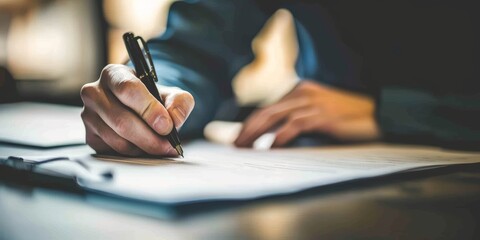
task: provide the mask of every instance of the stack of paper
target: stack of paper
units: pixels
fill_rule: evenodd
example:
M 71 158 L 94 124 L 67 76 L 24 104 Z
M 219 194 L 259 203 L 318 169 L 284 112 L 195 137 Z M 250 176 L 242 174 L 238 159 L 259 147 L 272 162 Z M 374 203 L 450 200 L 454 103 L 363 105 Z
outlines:
M 480 162 L 480 153 L 445 151 L 437 148 L 389 145 L 366 145 L 354 146 L 284 149 L 263 151 L 237 148 L 198 141 L 185 146 L 185 159 L 137 159 L 87 156 L 75 158 L 100 171 L 111 170 L 115 177 L 110 181 L 99 182 L 79 179 L 81 186 L 89 190 L 105 194 L 129 198 L 169 204 L 214 200 L 231 200 L 248 199 L 272 195 L 286 194 L 321 186 L 352 180 L 380 176 L 405 171 L 450 165 L 476 163 Z

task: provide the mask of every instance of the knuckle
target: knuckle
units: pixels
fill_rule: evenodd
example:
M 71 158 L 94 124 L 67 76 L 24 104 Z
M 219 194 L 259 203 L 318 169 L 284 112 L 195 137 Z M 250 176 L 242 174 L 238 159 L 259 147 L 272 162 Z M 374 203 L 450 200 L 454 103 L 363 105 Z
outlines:
M 111 65 L 107 65 L 107 66 L 103 68 L 101 72 L 98 80 L 103 83 L 109 79 L 110 79 L 112 68 L 112 66 Z
M 80 94 L 82 99 L 85 103 L 85 100 L 90 99 L 94 99 L 97 94 L 97 90 L 95 85 L 92 83 L 88 83 L 81 87 Z
M 106 66 L 105 66 L 102 71 L 100 75 L 99 81 L 103 83 L 107 82 L 111 82 L 122 81 L 125 79 L 133 78 L 134 74 L 133 70 L 126 66 L 119 64 L 110 64 Z
M 88 120 L 88 116 L 89 114 L 87 110 L 85 109 L 87 108 L 83 108 L 83 109 L 80 115 L 81 117 L 81 118 L 84 122 Z
M 115 93 L 116 91 L 118 97 L 122 98 L 127 101 L 133 99 L 134 95 L 137 91 L 136 90 L 138 87 L 140 82 L 130 79 L 124 79 L 115 84 Z
M 311 81 L 307 81 L 303 82 L 299 87 L 299 92 L 307 95 L 310 94 L 315 94 L 315 89 L 317 89 L 317 84 Z
M 265 110 L 259 110 L 257 111 L 252 113 L 247 119 L 244 125 L 244 129 L 249 129 L 253 128 L 258 124 L 255 124 L 259 121 L 266 119 L 268 120 L 268 113 L 265 113 Z
M 265 117 L 267 117 L 269 119 L 277 119 L 281 117 L 282 116 L 282 112 L 278 111 L 268 110 L 267 112 L 266 110 Z
M 100 79 L 103 80 L 110 78 L 118 67 L 118 64 L 109 64 L 103 68 L 100 75 Z
M 289 125 L 292 127 L 296 129 L 300 129 L 305 125 L 305 121 L 301 118 L 290 118 L 289 121 Z

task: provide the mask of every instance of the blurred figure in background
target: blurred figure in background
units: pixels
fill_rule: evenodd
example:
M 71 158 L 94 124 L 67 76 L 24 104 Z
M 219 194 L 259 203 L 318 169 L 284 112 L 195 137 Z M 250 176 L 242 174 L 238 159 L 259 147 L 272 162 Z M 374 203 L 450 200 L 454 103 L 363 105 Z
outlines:
M 161 37 L 150 40 L 149 45 L 162 85 L 174 86 L 186 90 L 194 96 L 196 106 L 190 118 L 181 129 L 181 135 L 189 137 L 197 137 L 201 135 L 205 125 L 214 118 L 221 103 L 233 97 L 232 81 L 240 70 L 255 58 L 251 48 L 252 40 L 272 15 L 282 4 L 276 2 L 272 5 L 253 1 L 197 1 L 193 2 L 177 2 L 172 5 L 166 31 Z M 306 116 L 300 121 L 308 121 L 316 117 L 324 117 L 324 123 L 312 126 L 303 131 L 318 132 L 326 132 L 333 128 L 332 124 L 342 125 L 343 121 L 358 120 L 369 128 L 355 128 L 369 133 L 364 134 L 366 139 L 375 138 L 377 134 L 373 113 L 373 100 L 367 96 L 367 88 L 359 79 L 359 70 L 353 63 L 346 48 L 336 37 L 327 18 L 322 16 L 323 10 L 315 4 L 295 3 L 285 7 L 292 13 L 296 20 L 287 12 L 279 13 L 277 18 L 284 22 L 292 21 L 298 41 L 298 58 L 293 61 L 296 71 L 293 77 L 312 81 L 303 81 L 294 89 L 296 79 L 292 79 L 281 95 L 297 93 L 302 105 L 289 110 L 301 109 Z M 152 154 L 164 154 L 169 151 L 169 146 L 162 147 L 163 140 L 157 134 L 164 135 L 170 131 L 173 125 L 180 128 L 192 109 L 193 105 L 192 96 L 175 88 L 171 94 L 161 87 L 172 121 L 166 112 L 147 92 L 129 68 L 112 64 L 103 70 L 100 81 L 84 86 L 82 93 L 85 104 L 83 118 L 87 128 L 87 142 L 98 151 L 113 150 L 121 153 L 137 155 L 146 152 Z M 251 132 L 247 123 L 244 131 L 247 135 L 240 136 L 237 142 L 238 146 L 249 146 L 262 132 Z M 275 122 L 265 122 L 264 130 L 270 130 L 269 124 L 276 125 L 296 115 L 288 111 Z M 282 147 L 302 131 L 295 133 L 286 133 L 285 138 L 274 144 Z M 246 102 L 250 104 L 260 104 L 264 101 L 261 96 L 258 101 Z M 317 98 L 336 99 L 331 101 Z M 291 106 L 290 100 L 284 103 Z M 248 89 L 244 95 L 249 95 Z M 335 88 L 346 89 L 341 91 Z
M 478 118 L 479 89 L 471 88 L 475 70 L 471 67 L 479 55 L 467 53 L 478 51 L 477 43 L 471 42 L 479 28 L 473 22 L 474 16 L 467 2 L 462 2 L 460 7 L 450 11 L 450 2 L 433 3 L 429 1 L 393 3 L 342 1 L 321 1 L 313 3 L 292 1 L 184 1 L 171 5 L 166 32 L 148 42 L 161 85 L 168 86 L 159 88 L 166 103 L 165 109 L 151 96 L 131 69 L 122 65 L 110 65 L 104 68 L 98 81 L 85 85 L 81 91 L 85 107 L 82 117 L 87 130 L 87 143 L 99 152 L 117 152 L 128 155 L 151 154 L 174 154 L 168 143 L 158 135 L 165 135 L 174 127 L 181 128 L 180 133 L 185 137 L 199 137 L 207 123 L 220 115 L 219 111 L 234 108 L 221 106 L 232 98 L 245 106 L 261 106 L 245 122 L 235 145 L 248 148 L 260 136 L 269 131 L 276 131 L 274 146 L 284 146 L 303 133 L 325 134 L 344 141 L 361 141 L 378 139 L 382 133 L 386 140 L 439 144 L 459 143 L 463 146 L 479 146 L 480 130 L 477 125 L 471 125 L 463 117 Z M 277 48 L 278 71 L 286 73 L 279 77 L 270 77 L 264 54 L 258 49 L 264 34 L 269 36 L 267 26 L 277 26 L 279 21 L 283 26 L 294 26 L 283 32 L 293 32 L 293 38 L 287 41 L 294 46 L 292 51 L 282 52 L 282 48 Z M 448 19 L 448 29 L 439 32 L 437 23 L 425 16 L 440 18 L 447 12 L 463 17 L 459 19 Z M 260 86 L 276 86 L 279 91 L 261 91 L 260 96 L 247 97 Z M 444 34 L 452 30 L 458 35 L 468 38 L 467 42 Z M 467 64 L 460 64 L 455 59 L 466 57 Z M 456 71 L 458 79 L 445 79 Z M 426 27 L 432 31 L 421 32 L 422 27 Z M 455 85 L 455 81 L 462 81 L 462 86 Z M 408 20 L 404 16 L 405 12 L 410 14 Z M 454 112 L 460 113 L 454 116 L 447 115 Z M 432 87 L 433 82 L 442 83 Z M 290 68 L 294 71 L 283 71 Z

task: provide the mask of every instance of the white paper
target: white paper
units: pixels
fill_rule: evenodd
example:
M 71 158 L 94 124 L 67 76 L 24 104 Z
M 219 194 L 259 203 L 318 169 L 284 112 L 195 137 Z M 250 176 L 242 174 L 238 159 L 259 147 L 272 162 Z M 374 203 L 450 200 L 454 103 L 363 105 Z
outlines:
M 246 199 L 279 194 L 285 194 L 320 186 L 351 180 L 384 175 L 401 171 L 418 169 L 423 167 L 480 162 L 480 153 L 445 151 L 435 148 L 383 145 L 373 145 L 286 149 L 262 151 L 258 150 L 242 149 L 199 141 L 185 146 L 185 159 L 139 159 L 94 157 L 90 156 L 79 159 L 98 170 L 112 170 L 114 174 L 113 180 L 101 183 L 97 182 L 79 181 L 86 189 L 131 198 L 164 203 L 180 203 L 211 200 Z
M 24 102 L 24 103 L 1 104 L 0 109 L 0 141 L 18 144 L 41 147 L 52 147 L 85 143 L 85 129 L 80 117 L 81 107 L 75 107 L 60 105 Z

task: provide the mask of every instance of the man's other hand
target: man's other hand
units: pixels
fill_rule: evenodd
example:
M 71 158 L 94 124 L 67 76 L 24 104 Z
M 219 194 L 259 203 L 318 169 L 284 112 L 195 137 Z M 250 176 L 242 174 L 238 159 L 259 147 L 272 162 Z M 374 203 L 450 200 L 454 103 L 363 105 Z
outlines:
M 263 134 L 270 131 L 275 131 L 276 137 L 272 147 L 280 147 L 286 145 L 296 137 L 303 133 L 323 133 L 345 141 L 357 141 L 372 140 L 379 137 L 379 131 L 374 116 L 375 105 L 373 100 L 369 97 L 333 88 L 310 81 L 302 81 L 293 91 L 276 103 L 258 110 L 253 113 L 244 123 L 242 130 L 235 142 L 235 145 L 241 147 L 251 147 L 254 141 Z
M 84 85 L 81 91 L 81 97 L 84 104 L 84 108 L 81 116 L 86 129 L 86 142 L 98 153 L 119 153 L 124 155 L 135 156 L 144 154 L 173 156 L 177 156 L 177 152 L 173 149 L 167 139 L 163 137 L 169 133 L 173 127 L 180 128 L 194 107 L 194 99 L 190 93 L 173 87 L 161 87 L 159 92 L 165 103 L 165 107 L 151 95 L 145 86 L 135 75 L 133 70 L 123 65 L 108 65 L 103 70 L 98 80 Z

